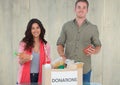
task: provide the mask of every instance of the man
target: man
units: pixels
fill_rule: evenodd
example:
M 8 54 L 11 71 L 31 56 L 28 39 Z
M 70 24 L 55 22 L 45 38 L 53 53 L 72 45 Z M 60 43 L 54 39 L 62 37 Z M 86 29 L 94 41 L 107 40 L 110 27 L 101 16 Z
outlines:
M 86 15 L 88 12 L 88 10 L 89 4 L 87 0 L 77 0 L 75 4 L 75 11 L 76 15 L 75 19 L 68 22 L 64 24 L 59 38 L 58 37 L 57 46 L 57 50 L 59 54 L 63 59 L 65 62 L 66 58 L 69 59 L 75 60 L 76 62 L 79 61 L 84 63 L 83 70 L 83 82 L 88 82 L 88 83 L 90 82 L 91 70 L 91 56 L 92 54 L 96 54 L 100 51 L 101 45 L 101 43 L 99 39 L 99 33 L 96 25 L 94 25 L 91 23 L 86 19 Z M 65 53 L 64 51 L 65 48 Z

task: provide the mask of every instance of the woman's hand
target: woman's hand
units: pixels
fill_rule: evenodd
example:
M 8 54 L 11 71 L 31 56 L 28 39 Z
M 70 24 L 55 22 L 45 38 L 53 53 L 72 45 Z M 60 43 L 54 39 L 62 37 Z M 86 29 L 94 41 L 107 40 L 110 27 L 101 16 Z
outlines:
M 23 53 L 18 54 L 19 60 L 19 62 L 21 65 L 25 63 L 26 62 L 30 61 L 31 60 L 31 56 L 23 52 Z

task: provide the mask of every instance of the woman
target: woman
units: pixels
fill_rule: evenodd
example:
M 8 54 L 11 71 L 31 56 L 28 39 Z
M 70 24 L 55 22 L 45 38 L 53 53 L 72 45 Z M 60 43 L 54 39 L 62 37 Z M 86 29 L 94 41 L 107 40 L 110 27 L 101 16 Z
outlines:
M 18 75 L 18 83 L 34 83 L 32 82 L 36 83 L 40 83 L 41 85 L 42 81 L 42 65 L 46 63 L 47 62 L 51 63 L 50 62 L 50 47 L 46 40 L 44 39 L 45 31 L 45 30 L 41 22 L 37 19 L 31 19 L 28 24 L 27 27 L 25 34 L 25 36 L 20 43 L 19 50 L 19 55 L 18 55 L 20 67 Z

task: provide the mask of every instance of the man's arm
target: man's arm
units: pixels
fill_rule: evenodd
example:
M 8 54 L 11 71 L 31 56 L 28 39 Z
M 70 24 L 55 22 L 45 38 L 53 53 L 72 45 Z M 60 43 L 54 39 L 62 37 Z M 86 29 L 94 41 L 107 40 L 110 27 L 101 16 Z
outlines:
M 62 57 L 65 62 L 66 58 L 66 55 L 65 57 L 64 49 L 63 45 L 59 44 L 58 46 L 57 44 L 57 49 L 58 53 L 60 56 L 61 57 Z
M 60 35 L 57 41 L 57 51 L 60 56 L 61 57 L 62 57 L 65 62 L 66 58 L 64 51 L 64 46 L 66 42 L 66 36 L 65 25 L 63 25 Z
M 95 50 L 94 54 L 96 54 L 100 52 L 101 46 L 97 46 L 96 48 L 95 46 Z
M 94 47 L 92 47 L 89 49 L 90 51 L 89 50 L 90 54 L 95 54 L 99 53 L 99 52 L 101 48 L 101 43 L 99 39 L 99 32 L 97 26 L 94 26 L 94 30 L 93 35 L 91 39 L 91 43 L 92 41 L 91 45 L 92 43 Z

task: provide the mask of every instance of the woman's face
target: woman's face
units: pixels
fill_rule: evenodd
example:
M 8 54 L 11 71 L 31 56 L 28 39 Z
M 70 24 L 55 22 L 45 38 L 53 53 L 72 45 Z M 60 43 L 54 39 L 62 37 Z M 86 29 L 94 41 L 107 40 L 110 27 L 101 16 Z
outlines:
M 38 24 L 37 23 L 33 23 L 32 26 L 31 32 L 34 38 L 39 38 L 39 36 L 41 32 L 41 30 Z

